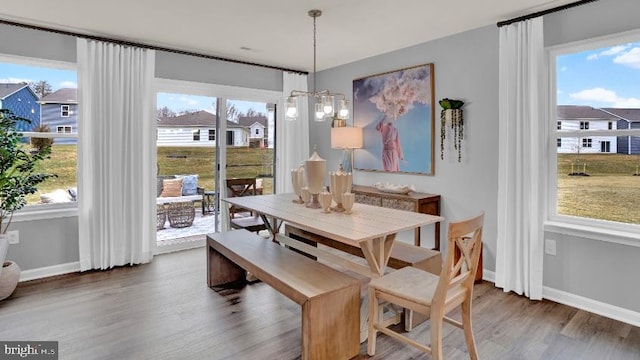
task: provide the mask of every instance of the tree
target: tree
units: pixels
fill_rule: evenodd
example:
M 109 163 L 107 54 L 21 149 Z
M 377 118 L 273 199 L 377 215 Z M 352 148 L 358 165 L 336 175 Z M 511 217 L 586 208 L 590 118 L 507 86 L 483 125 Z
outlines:
M 29 86 L 40 98 L 42 98 L 52 93 L 52 88 L 50 84 L 45 80 L 41 80 L 39 81 L 30 83 Z
M 235 122 L 238 122 L 238 118 L 241 114 L 237 108 L 229 101 L 227 101 L 227 105 L 226 110 L 227 120 Z
M 266 115 L 261 112 L 259 112 L 252 108 L 249 108 L 245 116 L 250 117 L 266 117 Z
M 11 222 L 14 212 L 20 209 L 26 205 L 26 196 L 35 193 L 39 184 L 55 175 L 40 172 L 41 162 L 49 157 L 51 147 L 45 147 L 40 151 L 31 155 L 22 144 L 23 135 L 17 131 L 17 122 L 31 122 L 30 120 L 17 116 L 7 109 L 0 109 L 0 234 L 5 234 Z
M 176 116 L 176 113 L 172 110 L 170 109 L 166 106 L 162 107 L 157 109 L 157 116 L 160 117 L 172 117 Z

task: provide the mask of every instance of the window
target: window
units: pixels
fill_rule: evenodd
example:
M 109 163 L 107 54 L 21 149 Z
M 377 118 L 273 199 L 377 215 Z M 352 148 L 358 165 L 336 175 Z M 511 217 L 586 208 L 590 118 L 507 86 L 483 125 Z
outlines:
M 71 134 L 72 132 L 72 127 L 68 125 L 66 126 L 57 126 L 57 133 L 62 133 Z
M 551 145 L 555 138 L 556 146 L 548 158 L 549 172 L 548 220 L 545 230 L 602 240 L 637 244 L 637 234 L 640 229 L 640 188 L 633 174 L 638 172 L 637 166 L 640 155 L 640 105 L 637 100 L 640 80 L 640 59 L 634 55 L 640 53 L 640 30 L 632 33 L 552 48 L 549 53 L 551 76 L 550 120 L 556 122 L 557 130 L 549 132 Z
M 193 141 L 200 141 L 200 131 L 199 129 L 197 130 L 193 130 Z
M 215 141 L 215 129 L 209 129 L 208 132 L 208 137 L 209 141 Z
M 258 128 L 256 128 L 255 131 L 255 135 L 259 135 L 260 133 Z
M 77 127 L 78 118 L 74 110 L 77 105 L 76 93 L 77 83 L 77 73 L 75 64 L 56 62 L 41 59 L 27 58 L 0 55 L 0 72 L 6 80 L 1 80 L 4 86 L 15 88 L 15 96 L 11 95 L 2 100 L 2 106 L 31 122 L 18 125 L 26 140 L 24 146 L 33 152 L 44 146 L 51 146 L 51 156 L 42 163 L 43 171 L 58 176 L 39 184 L 37 193 L 27 196 L 27 206 L 17 214 L 18 217 L 49 216 L 32 210 L 40 210 L 45 207 L 66 211 L 75 208 L 77 204 L 71 194 L 77 192 L 77 144 L 78 140 Z M 28 81 L 14 81 L 10 79 L 28 79 Z M 56 99 L 64 98 L 65 105 Z

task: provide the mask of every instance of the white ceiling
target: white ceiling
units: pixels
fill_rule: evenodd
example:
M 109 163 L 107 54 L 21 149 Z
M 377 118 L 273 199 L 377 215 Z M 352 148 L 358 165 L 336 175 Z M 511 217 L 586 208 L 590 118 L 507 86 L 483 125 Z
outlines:
M 413 45 L 538 11 L 569 3 L 576 0 L 304 0 L 184 0 L 180 1 L 158 0 L 59 0 L 53 1 L 33 0 L 5 1 L 0 10 L 0 18 L 78 32 L 128 40 L 292 69 L 311 71 L 313 67 L 313 19 L 306 14 L 312 9 L 319 9 L 324 13 L 317 20 L 317 69 L 322 70 Z

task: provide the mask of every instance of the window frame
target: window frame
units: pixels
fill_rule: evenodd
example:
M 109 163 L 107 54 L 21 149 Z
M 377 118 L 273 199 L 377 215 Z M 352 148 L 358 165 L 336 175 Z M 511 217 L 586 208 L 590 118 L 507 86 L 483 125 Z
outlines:
M 61 113 L 61 117 L 66 117 L 64 118 L 70 117 L 71 113 L 71 109 L 70 105 L 66 104 L 62 104 L 60 109 Z M 65 114 L 66 112 L 66 116 Z
M 640 136 L 640 129 L 621 130 L 562 130 L 558 131 L 557 126 L 547 126 L 547 145 L 542 158 L 547 159 L 546 178 L 546 214 L 543 226 L 545 232 L 631 246 L 640 248 L 640 225 L 566 215 L 557 214 L 557 142 L 552 139 L 576 137 L 581 138 L 595 136 L 609 136 L 615 131 L 616 136 Z M 547 96 L 547 102 L 544 106 L 548 107 L 546 112 L 549 122 L 557 120 L 557 77 L 556 58 L 559 56 L 601 48 L 612 47 L 620 44 L 640 41 L 640 29 L 553 46 L 546 49 L 546 60 L 548 73 Z
M 37 204 L 27 205 L 13 214 L 12 222 L 15 223 L 38 220 L 78 216 L 78 201 L 65 203 Z M 69 70 L 78 72 L 78 67 L 76 63 L 32 57 L 26 57 L 2 53 L 0 53 L 0 62 L 11 63 L 21 65 L 40 67 L 62 70 Z M 77 138 L 80 142 L 80 137 L 78 133 L 73 134 L 67 133 L 60 134 L 52 132 L 48 133 L 26 132 L 22 132 L 26 138 L 35 135 L 39 137 L 66 138 Z M 80 163 L 76 162 L 76 178 L 79 179 L 81 172 Z M 78 117 L 78 128 L 80 125 L 80 120 Z

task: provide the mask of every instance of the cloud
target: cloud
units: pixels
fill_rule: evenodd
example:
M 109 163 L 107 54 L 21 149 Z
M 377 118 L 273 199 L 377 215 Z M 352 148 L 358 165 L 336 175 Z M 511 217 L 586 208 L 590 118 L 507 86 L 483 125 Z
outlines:
M 614 63 L 623 65 L 628 66 L 635 69 L 640 69 L 640 47 L 634 47 L 634 48 L 615 57 L 613 61 Z
M 624 45 L 618 45 L 607 49 L 596 54 L 592 54 L 587 57 L 587 60 L 595 60 L 603 56 L 614 56 L 622 53 L 632 46 L 630 44 L 626 44 Z
M 610 107 L 629 108 L 640 107 L 640 99 L 634 98 L 627 98 L 619 97 L 615 91 L 597 87 L 599 88 L 586 89 L 575 93 L 569 94 L 570 98 L 588 103 L 604 103 Z
M 30 79 L 16 78 L 0 78 L 0 83 L 29 83 L 34 81 Z
M 77 82 L 71 81 L 61 81 L 59 85 L 60 88 L 77 88 Z
M 563 72 L 569 69 L 568 68 L 567 66 L 562 66 L 560 69 L 561 72 Z
M 194 106 L 198 104 L 198 101 L 193 99 L 186 96 L 181 96 L 178 100 L 181 102 L 186 104 L 190 106 Z

